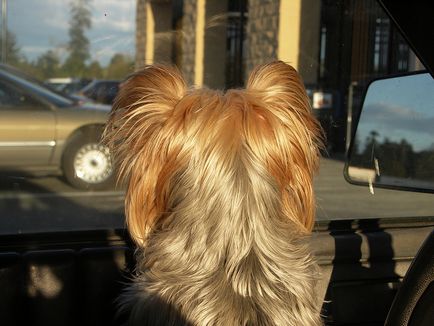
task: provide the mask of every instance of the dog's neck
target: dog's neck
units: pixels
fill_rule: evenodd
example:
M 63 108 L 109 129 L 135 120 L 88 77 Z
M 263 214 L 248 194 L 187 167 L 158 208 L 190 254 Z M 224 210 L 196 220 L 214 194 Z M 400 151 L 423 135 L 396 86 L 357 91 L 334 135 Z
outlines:
M 223 180 L 225 187 L 213 186 L 208 183 L 198 187 L 185 181 L 194 179 L 184 173 L 174 184 L 168 202 L 172 205 L 151 234 L 138 262 L 139 277 L 136 286 L 138 296 L 156 296 L 175 307 L 195 325 L 208 319 L 219 321 L 216 325 L 299 325 L 299 321 L 304 321 L 303 325 L 318 325 L 318 308 L 314 293 L 315 267 L 295 224 L 282 216 L 278 187 L 261 173 L 253 174 L 251 167 L 244 169 L 240 166 L 233 181 Z

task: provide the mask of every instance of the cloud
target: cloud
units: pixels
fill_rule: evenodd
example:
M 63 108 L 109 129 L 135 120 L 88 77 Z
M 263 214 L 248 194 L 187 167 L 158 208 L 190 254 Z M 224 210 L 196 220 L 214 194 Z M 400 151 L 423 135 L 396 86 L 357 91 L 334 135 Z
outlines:
M 47 48 L 46 46 L 23 46 L 22 49 L 25 52 L 39 55 L 45 52 L 46 52 Z
M 434 115 L 429 105 L 422 107 L 412 108 L 395 105 L 383 102 L 377 102 L 364 106 L 357 131 L 357 137 L 362 140 L 369 136 L 370 132 L 374 130 L 378 132 L 381 138 L 387 138 L 392 141 L 400 142 L 403 139 L 412 144 L 415 150 L 424 150 L 428 148 L 432 145 L 434 137 L 434 131 L 432 127 L 434 124 Z
M 55 49 L 64 58 L 64 50 L 69 38 L 68 34 L 69 24 L 69 0 L 45 0 L 32 1 L 24 0 L 14 0 L 8 2 L 8 28 L 16 35 L 18 44 L 25 56 L 30 60 L 35 60 L 39 55 L 48 50 Z M 134 55 L 135 25 L 135 0 L 91 0 L 92 26 L 86 34 L 90 42 L 92 59 L 99 59 L 102 65 L 106 65 L 113 54 L 120 52 Z
M 50 19 L 44 22 L 48 27 L 54 28 L 57 30 L 62 30 L 67 31 L 69 27 L 69 23 L 68 19 L 70 19 L 65 15 L 57 15 L 59 16 L 54 16 Z
M 93 16 L 92 21 L 93 25 L 97 28 L 107 28 L 119 30 L 124 31 L 134 31 L 135 25 L 135 1 L 127 0 L 98 0 L 93 2 L 92 9 Z
M 373 103 L 363 108 L 362 115 L 362 120 L 373 123 L 386 123 L 395 129 L 414 131 L 428 134 L 434 136 L 434 131 L 432 127 L 434 124 L 434 116 L 429 105 L 426 106 L 426 111 L 422 108 L 412 109 L 414 108 L 402 107 L 382 102 Z
M 393 117 L 400 119 L 419 119 L 423 118 L 428 117 L 427 113 L 420 110 L 416 110 L 412 108 L 400 106 L 388 102 L 380 101 L 378 102 L 369 103 L 369 104 L 365 106 L 363 110 L 366 111 L 365 115 L 369 115 L 369 117 L 379 119 L 389 119 Z
M 111 10 L 112 9 L 118 11 L 123 11 L 128 10 L 132 8 L 135 8 L 135 1 L 125 0 L 96 0 L 92 1 L 91 6 L 97 11 Z M 51 0 L 54 1 L 58 1 L 56 0 Z
M 114 41 L 98 45 L 94 47 L 94 51 L 92 54 L 93 59 L 101 62 L 108 63 L 109 61 L 115 54 L 120 53 L 127 54 L 134 57 L 134 52 L 130 50 L 134 48 L 134 44 L 133 39 L 129 38 L 124 39 L 119 38 Z
M 67 38 L 67 30 L 68 26 L 66 6 L 60 1 L 52 1 L 47 0 L 41 1 L 35 1 L 16 0 L 8 2 L 8 28 L 16 35 L 19 46 L 23 47 L 40 45 L 44 43 L 49 43 L 61 41 Z M 49 19 L 46 17 L 49 12 Z
M 92 22 L 94 28 L 97 29 L 102 29 L 106 28 L 110 30 L 116 30 L 124 32 L 134 32 L 135 26 L 135 22 L 127 20 L 122 20 L 112 19 L 112 17 L 106 16 L 102 16 L 104 17 L 96 16 L 98 17 L 93 17 Z

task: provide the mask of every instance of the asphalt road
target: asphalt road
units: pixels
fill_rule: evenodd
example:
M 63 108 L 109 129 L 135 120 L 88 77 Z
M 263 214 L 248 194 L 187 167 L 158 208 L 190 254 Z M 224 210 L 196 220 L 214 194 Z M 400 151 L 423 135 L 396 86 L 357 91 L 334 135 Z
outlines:
M 315 189 L 317 201 L 317 220 L 332 219 L 348 219 L 388 217 L 434 216 L 434 194 L 419 193 L 403 191 L 374 188 L 372 194 L 367 186 L 358 186 L 350 184 L 343 177 L 344 162 L 340 160 L 330 159 L 323 159 L 320 168 L 319 174 L 315 179 Z
M 82 192 L 71 187 L 60 179 L 54 177 L 34 178 L 23 178 L 8 176 L 0 176 L 0 234 L 9 234 L 65 230 L 103 229 L 124 227 L 123 202 L 123 191 Z M 379 189 L 375 189 L 372 195 L 368 188 L 347 184 L 342 175 L 344 161 L 331 159 L 323 159 L 319 174 L 315 179 L 315 188 L 317 199 L 317 220 L 390 217 L 434 216 L 434 195 Z
M 93 192 L 74 189 L 60 179 L 55 177 L 31 178 L 22 178 L 4 176 L 0 178 L 0 234 L 10 234 L 23 233 L 68 230 L 107 229 L 124 227 L 124 207 L 123 203 L 124 197 L 123 192 L 114 190 Z

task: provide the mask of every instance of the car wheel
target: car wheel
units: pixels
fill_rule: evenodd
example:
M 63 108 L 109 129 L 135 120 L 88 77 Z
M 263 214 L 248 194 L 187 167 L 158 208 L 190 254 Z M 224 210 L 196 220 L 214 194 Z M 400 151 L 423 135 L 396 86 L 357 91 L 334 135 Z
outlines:
M 87 131 L 74 136 L 67 147 L 63 157 L 63 168 L 65 177 L 70 184 L 79 189 L 96 190 L 106 189 L 112 187 L 114 183 L 114 169 L 111 156 L 108 147 L 100 143 L 100 134 L 96 131 Z

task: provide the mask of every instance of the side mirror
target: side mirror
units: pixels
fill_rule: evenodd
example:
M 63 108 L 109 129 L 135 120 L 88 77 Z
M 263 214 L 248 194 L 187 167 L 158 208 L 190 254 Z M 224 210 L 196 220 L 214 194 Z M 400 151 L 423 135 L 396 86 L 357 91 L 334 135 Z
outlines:
M 434 192 L 434 80 L 429 73 L 418 73 L 395 77 L 375 80 L 368 87 L 364 100 L 356 131 L 352 139 L 344 174 L 347 181 L 354 184 L 370 186 L 372 192 L 373 187 L 426 192 Z

